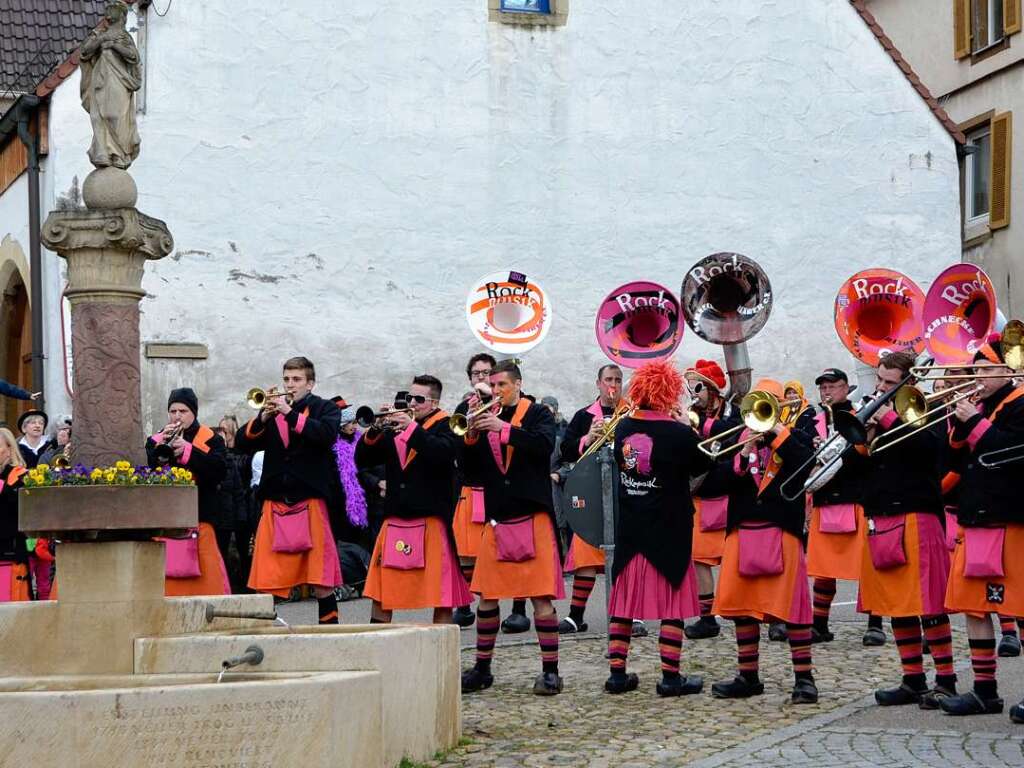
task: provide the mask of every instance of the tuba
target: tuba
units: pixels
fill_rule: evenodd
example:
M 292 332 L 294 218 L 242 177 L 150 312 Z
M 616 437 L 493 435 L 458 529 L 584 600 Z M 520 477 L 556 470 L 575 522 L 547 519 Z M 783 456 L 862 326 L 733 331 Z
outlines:
M 599 306 L 595 322 L 595 332 L 600 350 L 615 364 L 628 368 L 637 368 L 645 363 L 670 358 L 682 341 L 683 333 L 679 301 L 670 290 L 659 284 L 647 281 L 635 281 L 620 286 L 608 294 Z
M 770 316 L 772 301 L 771 285 L 765 272 L 755 261 L 738 253 L 722 252 L 709 255 L 693 265 L 684 277 L 680 293 L 685 319 L 693 331 L 701 338 L 711 343 L 723 345 L 727 371 L 730 381 L 730 399 L 737 404 L 749 390 L 751 383 L 751 368 L 745 343 L 762 329 Z
M 925 298 L 920 288 L 908 277 L 897 271 L 881 268 L 872 268 L 854 274 L 843 283 L 836 296 L 834 307 L 834 323 L 839 338 L 853 356 L 871 367 L 877 366 L 880 358 L 891 351 L 912 349 L 918 354 L 924 349 L 922 314 Z
M 972 362 L 974 355 L 993 329 L 998 314 L 995 290 L 990 278 L 981 268 L 969 263 L 958 263 L 944 270 L 933 282 L 924 300 L 922 319 L 924 330 L 924 342 L 936 365 Z
M 550 329 L 552 314 L 546 291 L 535 281 L 529 280 L 525 274 L 514 271 L 503 271 L 489 274 L 478 279 L 470 289 L 466 303 L 466 319 L 475 338 L 486 347 L 495 352 L 511 355 L 522 354 L 534 348 L 543 340 Z

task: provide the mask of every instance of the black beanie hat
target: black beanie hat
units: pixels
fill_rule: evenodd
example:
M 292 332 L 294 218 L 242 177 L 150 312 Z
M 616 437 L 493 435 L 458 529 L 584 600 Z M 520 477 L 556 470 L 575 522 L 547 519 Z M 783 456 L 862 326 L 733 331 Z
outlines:
M 186 387 L 175 389 L 170 393 L 167 406 L 169 409 L 173 403 L 181 403 L 190 409 L 194 415 L 198 416 L 198 399 L 193 389 Z

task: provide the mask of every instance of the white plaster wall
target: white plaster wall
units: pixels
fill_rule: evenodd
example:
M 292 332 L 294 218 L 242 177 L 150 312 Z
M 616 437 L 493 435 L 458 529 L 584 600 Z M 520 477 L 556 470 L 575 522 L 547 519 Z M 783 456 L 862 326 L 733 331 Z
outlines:
M 568 411 L 590 399 L 595 368 L 604 361 L 593 339 L 594 312 L 605 292 L 638 277 L 657 280 L 677 291 L 686 268 L 718 249 L 744 252 L 764 265 L 776 289 L 776 312 L 750 347 L 756 373 L 812 380 L 816 369 L 851 362 L 832 329 L 832 301 L 839 284 L 856 269 L 882 265 L 905 271 L 923 284 L 959 257 L 957 170 L 953 143 L 847 2 L 738 0 L 728 3 L 661 0 L 627 6 L 575 0 L 566 28 L 534 30 L 488 23 L 485 0 L 461 0 L 439 5 L 398 0 L 345 4 L 320 0 L 280 7 L 254 1 L 226 3 L 174 3 L 166 17 L 149 16 L 148 109 L 141 121 L 142 155 L 132 170 L 141 191 L 139 209 L 169 222 L 178 251 L 146 273 L 143 338 L 206 342 L 211 356 L 193 378 L 210 418 L 238 405 L 247 386 L 272 384 L 285 357 L 302 352 L 315 360 L 323 393 L 378 403 L 419 371 L 438 372 L 450 401 L 466 388 L 461 366 L 477 350 L 462 314 L 466 292 L 475 277 L 504 267 L 524 271 L 547 286 L 555 311 L 553 330 L 525 364 L 527 392 L 557 395 Z M 77 100 L 77 75 L 58 90 L 69 109 L 54 121 L 54 146 L 65 146 L 53 188 L 62 190 L 87 171 L 88 124 Z M 167 372 L 147 363 L 146 394 L 156 422 L 168 383 Z M 720 355 L 688 332 L 677 360 Z

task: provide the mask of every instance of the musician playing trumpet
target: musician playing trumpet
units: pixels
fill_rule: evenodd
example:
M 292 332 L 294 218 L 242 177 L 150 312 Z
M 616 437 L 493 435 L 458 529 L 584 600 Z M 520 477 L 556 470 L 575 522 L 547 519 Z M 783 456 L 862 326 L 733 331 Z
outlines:
M 499 600 L 520 597 L 532 598 L 535 624 L 543 669 L 535 681 L 533 692 L 539 696 L 560 694 L 563 684 L 558 672 L 558 618 L 552 600 L 564 597 L 559 547 L 556 538 L 549 464 L 555 440 L 555 426 L 552 412 L 522 395 L 522 375 L 514 361 L 502 361 L 495 366 L 489 380 L 499 411 L 486 411 L 473 418 L 460 446 L 460 465 L 483 485 L 486 519 L 470 590 L 479 595 L 476 665 L 462 674 L 462 690 L 469 693 L 492 686 L 491 660 L 499 624 Z M 471 399 L 470 408 L 475 407 L 477 398 Z
M 198 397 L 192 388 L 185 387 L 172 390 L 167 405 L 168 424 L 160 431 L 148 438 L 145 446 L 149 465 L 154 468 L 162 466 L 180 467 L 191 472 L 198 490 L 198 527 L 184 538 L 167 539 L 165 591 L 167 596 L 185 596 L 230 594 L 231 590 L 213 525 L 219 522 L 221 511 L 219 484 L 226 474 L 226 447 L 222 438 L 198 420 Z
M 341 412 L 336 404 L 312 394 L 316 379 L 314 364 L 302 356 L 291 358 L 284 363 L 282 374 L 284 392 L 270 396 L 257 416 L 249 421 L 236 435 L 235 450 L 249 454 L 265 451 L 258 493 L 262 505 L 248 587 L 284 600 L 307 587 L 318 600 L 320 624 L 338 623 L 338 612 L 334 589 L 342 584 L 337 548 L 329 520 L 327 503 L 337 471 L 333 449 L 340 425 Z
M 456 442 L 448 423 L 449 415 L 438 407 L 443 384 L 432 375 L 421 375 L 414 378 L 406 398 L 411 411 L 397 410 L 365 432 L 356 447 L 355 460 L 360 469 L 384 464 L 388 491 L 385 500 L 385 518 L 374 548 L 363 594 L 373 600 L 371 622 L 390 622 L 393 610 L 432 608 L 434 623 L 450 623 L 453 607 L 468 604 L 472 597 L 457 565 L 454 540 L 451 530 Z
M 599 439 L 607 428 L 607 424 L 622 404 L 623 373 L 620 367 L 613 364 L 605 364 L 599 369 L 596 382 L 598 393 L 597 399 L 574 414 L 566 430 L 560 449 L 560 459 L 566 463 L 573 463 L 579 460 L 582 453 Z M 605 570 L 605 556 L 602 550 L 583 541 L 578 535 L 573 535 L 563 570 L 573 573 L 573 584 L 569 615 L 560 621 L 559 634 L 567 634 L 585 631 L 588 625 L 583 620 L 587 603 L 596 581 L 597 573 Z M 634 627 L 637 634 L 646 634 L 641 622 Z

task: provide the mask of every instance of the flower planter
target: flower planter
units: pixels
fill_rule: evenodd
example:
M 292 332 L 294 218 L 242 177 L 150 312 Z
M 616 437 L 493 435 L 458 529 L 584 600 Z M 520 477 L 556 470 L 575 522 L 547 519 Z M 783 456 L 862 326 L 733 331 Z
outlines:
M 85 485 L 24 488 L 19 491 L 19 529 L 30 536 L 51 536 L 64 540 L 113 540 L 154 536 L 177 532 L 197 525 L 197 487 L 189 485 Z

